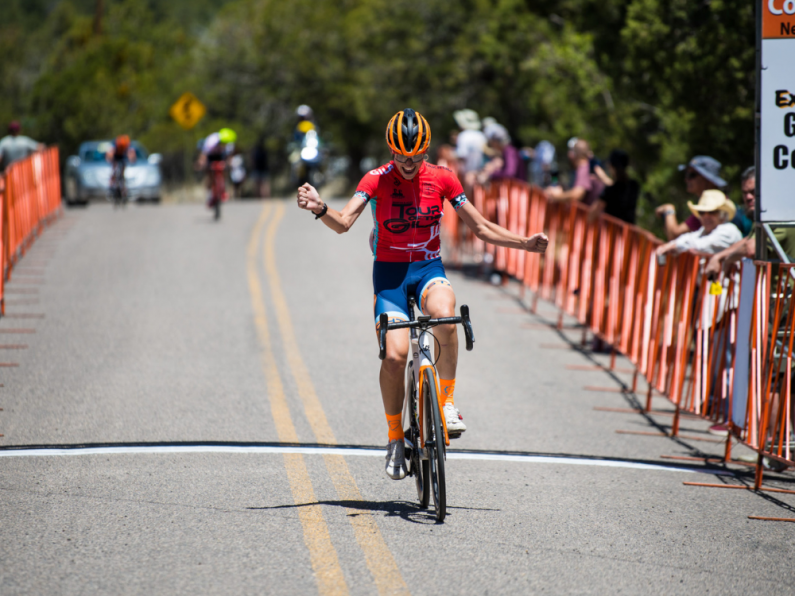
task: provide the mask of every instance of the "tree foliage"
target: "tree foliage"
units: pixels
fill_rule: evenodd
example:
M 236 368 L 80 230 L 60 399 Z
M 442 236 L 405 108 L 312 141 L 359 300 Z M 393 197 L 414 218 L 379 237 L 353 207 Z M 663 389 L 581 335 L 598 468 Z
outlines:
M 94 0 L 7 0 L 0 32 L 0 120 L 21 118 L 29 134 L 71 150 L 82 140 L 128 131 L 161 151 L 179 151 L 186 136 L 168 117 L 168 107 L 184 91 L 193 91 L 208 107 L 208 115 L 190 135 L 194 139 L 224 124 L 238 128 L 244 144 L 266 134 L 276 149 L 287 138 L 297 104 L 311 104 L 324 134 L 356 163 L 364 155 L 384 157 L 383 128 L 388 118 L 401 107 L 412 106 L 426 114 L 434 129 L 434 144 L 445 143 L 455 109 L 469 107 L 504 122 L 516 139 L 528 145 L 547 138 L 562 150 L 569 136 L 588 138 L 599 156 L 618 146 L 628 150 L 651 203 L 681 199 L 682 184 L 675 166 L 696 154 L 712 155 L 724 163 L 726 174 L 734 183 L 753 157 L 754 16 L 752 3 L 728 0 L 695 3 L 684 0 L 426 0 L 420 3 L 407 0 L 169 0 L 107 0 L 101 36 L 92 31 Z

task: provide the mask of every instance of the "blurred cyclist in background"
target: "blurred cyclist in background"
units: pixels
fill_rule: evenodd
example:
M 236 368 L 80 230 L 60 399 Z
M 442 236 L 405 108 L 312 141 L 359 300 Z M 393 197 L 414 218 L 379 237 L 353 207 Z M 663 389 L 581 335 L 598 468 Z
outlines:
M 127 163 L 134 164 L 137 158 L 136 151 L 130 146 L 130 139 L 128 135 L 118 135 L 111 146 L 106 153 L 105 157 L 112 167 L 110 181 L 110 195 L 109 200 L 113 200 L 115 206 L 127 204 L 127 191 L 125 179 L 125 167 Z
M 291 180 L 294 185 L 298 186 L 309 183 L 317 187 L 324 183 L 324 152 L 321 146 L 321 142 L 312 109 L 306 105 L 301 105 L 296 110 L 297 123 L 293 133 L 293 139 L 288 148 L 289 153 L 288 158 L 291 165 Z
M 234 152 L 234 144 L 237 138 L 236 132 L 229 128 L 223 128 L 219 131 L 211 134 L 204 140 L 196 165 L 196 170 L 207 172 L 206 182 L 208 190 L 207 201 L 208 208 L 214 209 L 216 219 L 220 219 L 220 203 L 228 199 L 225 184 L 225 172 L 227 165 L 227 161 Z

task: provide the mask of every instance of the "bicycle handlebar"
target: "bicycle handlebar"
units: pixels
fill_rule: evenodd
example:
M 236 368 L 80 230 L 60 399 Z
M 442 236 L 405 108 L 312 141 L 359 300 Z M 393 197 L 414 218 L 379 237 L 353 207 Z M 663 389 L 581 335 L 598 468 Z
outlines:
M 382 313 L 379 318 L 379 359 L 384 360 L 386 356 L 386 336 L 388 331 L 392 330 L 408 328 L 421 328 L 423 331 L 442 324 L 463 324 L 467 351 L 471 351 L 475 340 L 467 304 L 460 307 L 461 316 L 451 317 L 446 317 L 433 319 L 426 315 L 422 315 L 413 321 L 401 321 L 389 323 L 387 313 Z

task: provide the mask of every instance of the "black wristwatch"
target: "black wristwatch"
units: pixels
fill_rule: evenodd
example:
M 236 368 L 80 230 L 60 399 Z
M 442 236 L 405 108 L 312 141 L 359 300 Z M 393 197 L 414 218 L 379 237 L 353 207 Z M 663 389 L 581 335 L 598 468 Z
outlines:
M 328 205 L 324 202 L 323 207 L 320 213 L 314 215 L 316 220 L 321 218 L 327 213 L 328 209 Z

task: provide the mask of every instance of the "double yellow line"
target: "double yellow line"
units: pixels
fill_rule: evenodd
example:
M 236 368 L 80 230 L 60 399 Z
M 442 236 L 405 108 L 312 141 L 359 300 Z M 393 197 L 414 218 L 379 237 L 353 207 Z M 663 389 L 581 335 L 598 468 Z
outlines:
M 267 223 L 262 249 L 265 272 L 288 366 L 297 388 L 299 397 L 317 442 L 333 445 L 337 443 L 300 352 L 286 299 L 283 292 L 276 262 L 275 245 L 276 232 L 285 210 L 285 204 L 269 202 L 264 206 L 250 237 L 247 254 L 247 272 L 257 331 L 262 348 L 262 362 L 272 414 L 280 442 L 299 443 L 285 393 L 281 375 L 274 357 L 263 291 L 257 271 L 257 250 Z M 321 596 L 349 594 L 349 590 L 321 508 L 317 501 L 303 457 L 299 454 L 284 454 L 284 462 L 294 501 L 297 506 L 304 536 Z M 357 510 L 349 510 L 348 518 L 380 595 L 409 593 L 392 554 L 386 544 L 373 516 Z M 324 455 L 325 464 L 339 498 L 345 501 L 362 501 L 362 497 L 342 455 Z

